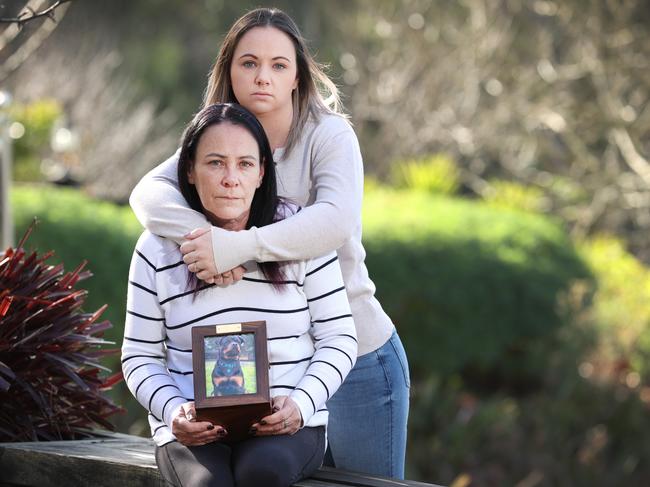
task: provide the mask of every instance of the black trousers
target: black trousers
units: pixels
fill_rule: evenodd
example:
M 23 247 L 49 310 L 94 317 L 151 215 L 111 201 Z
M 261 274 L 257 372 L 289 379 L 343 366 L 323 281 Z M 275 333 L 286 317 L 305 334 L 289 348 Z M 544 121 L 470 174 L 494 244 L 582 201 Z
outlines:
M 155 454 L 156 462 L 162 475 L 169 484 L 180 487 L 261 487 L 288 487 L 295 482 L 309 476 L 322 464 L 325 448 L 325 428 L 321 426 L 303 428 L 293 435 L 283 435 L 255 437 L 237 443 L 215 442 L 206 445 L 187 447 L 178 442 L 169 443 L 161 447 L 156 447 Z

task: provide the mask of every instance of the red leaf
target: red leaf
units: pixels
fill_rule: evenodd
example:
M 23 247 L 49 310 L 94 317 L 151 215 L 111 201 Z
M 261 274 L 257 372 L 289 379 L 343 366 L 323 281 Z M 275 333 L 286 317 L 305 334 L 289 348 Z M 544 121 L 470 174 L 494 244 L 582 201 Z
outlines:
M 120 371 L 106 378 L 102 384 L 102 388 L 100 389 L 104 390 L 108 389 L 112 387 L 123 380 L 123 375 L 122 371 Z
M 7 296 L 3 298 L 2 302 L 0 302 L 0 317 L 4 317 L 8 311 L 14 297 L 12 296 Z

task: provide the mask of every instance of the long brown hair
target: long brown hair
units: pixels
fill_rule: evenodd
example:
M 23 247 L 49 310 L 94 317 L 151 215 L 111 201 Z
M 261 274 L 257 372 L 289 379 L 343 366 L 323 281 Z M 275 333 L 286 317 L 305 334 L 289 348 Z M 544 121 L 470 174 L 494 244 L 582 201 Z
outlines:
M 294 21 L 282 10 L 271 8 L 258 8 L 247 13 L 235 22 L 225 37 L 209 77 L 209 81 L 204 96 L 204 107 L 216 103 L 238 103 L 233 90 L 230 77 L 230 70 L 235 50 L 240 38 L 254 27 L 273 27 L 287 34 L 294 44 L 296 53 L 298 86 L 292 93 L 293 117 L 284 151 L 287 155 L 291 150 L 310 115 L 316 117 L 323 113 L 333 113 L 342 115 L 342 109 L 337 87 L 324 72 L 323 67 L 316 62 L 309 52 L 306 43 Z

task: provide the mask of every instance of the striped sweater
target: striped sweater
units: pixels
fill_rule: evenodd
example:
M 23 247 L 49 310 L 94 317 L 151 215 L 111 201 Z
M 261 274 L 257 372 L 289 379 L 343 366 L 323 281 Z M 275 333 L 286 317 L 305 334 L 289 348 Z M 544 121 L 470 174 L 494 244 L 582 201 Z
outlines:
M 289 395 L 299 407 L 306 427 L 326 425 L 328 415 L 325 403 L 338 388 L 356 361 L 357 345 L 355 330 L 336 254 L 332 253 L 319 258 L 288 263 L 282 267 L 286 282 L 281 292 L 274 289 L 254 263 L 239 283 L 226 287 L 208 286 L 195 295 L 188 288 L 188 272 L 177 244 L 145 231 L 137 243 L 130 267 L 124 342 L 122 348 L 122 368 L 127 385 L 136 398 L 149 412 L 149 420 L 155 444 L 162 445 L 175 439 L 171 431 L 173 414 L 182 403 L 193 400 L 191 326 L 262 320 L 266 320 L 271 396 Z

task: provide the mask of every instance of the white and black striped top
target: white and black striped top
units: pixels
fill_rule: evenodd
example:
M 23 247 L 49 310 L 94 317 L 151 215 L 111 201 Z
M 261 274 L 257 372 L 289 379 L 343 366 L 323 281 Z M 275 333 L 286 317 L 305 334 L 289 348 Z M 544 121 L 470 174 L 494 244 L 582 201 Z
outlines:
M 299 406 L 306 426 L 326 425 L 327 421 L 326 401 L 338 388 L 356 361 L 357 343 L 354 324 L 342 279 L 336 253 L 307 261 L 292 262 L 283 266 L 286 283 L 281 292 L 274 290 L 255 264 L 239 283 L 226 287 L 209 286 L 195 295 L 188 287 L 188 272 L 177 244 L 145 231 L 137 243 L 130 268 L 124 343 L 122 347 L 122 368 L 128 387 L 137 399 L 149 412 L 149 421 L 155 443 L 162 445 L 175 439 L 171 431 L 172 413 L 183 403 L 193 399 L 193 386 L 191 348 L 191 328 L 198 325 L 264 320 L 267 324 L 271 395 L 289 395 Z

